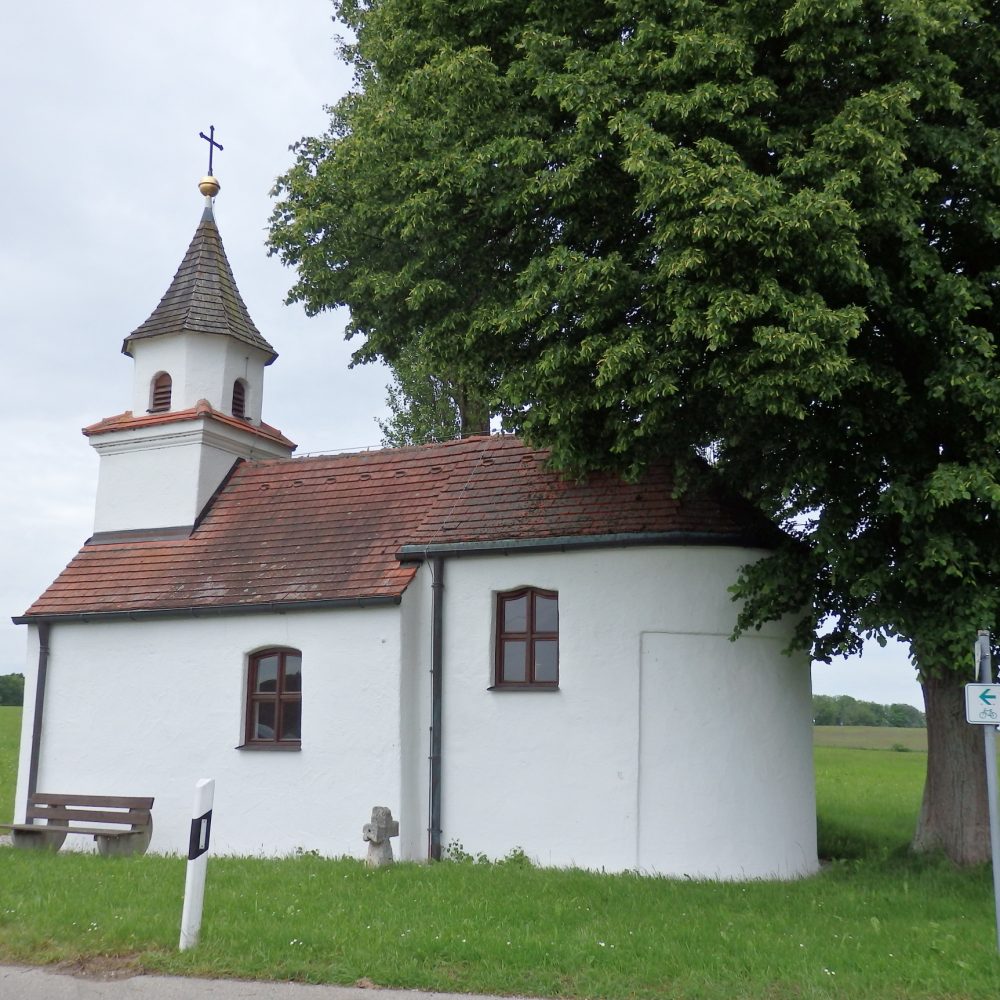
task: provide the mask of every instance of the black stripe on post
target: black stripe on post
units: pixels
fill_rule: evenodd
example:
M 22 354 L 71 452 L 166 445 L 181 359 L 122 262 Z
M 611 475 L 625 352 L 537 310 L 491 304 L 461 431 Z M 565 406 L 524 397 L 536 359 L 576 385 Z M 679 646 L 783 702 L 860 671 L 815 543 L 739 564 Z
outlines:
M 208 851 L 210 838 L 212 815 L 212 809 L 203 815 L 192 819 L 190 832 L 188 860 L 193 861 Z

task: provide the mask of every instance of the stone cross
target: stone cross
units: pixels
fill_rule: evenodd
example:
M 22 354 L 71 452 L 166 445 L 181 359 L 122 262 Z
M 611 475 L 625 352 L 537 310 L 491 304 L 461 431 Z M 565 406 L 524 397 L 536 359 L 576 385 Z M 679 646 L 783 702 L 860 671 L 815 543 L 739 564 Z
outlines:
M 363 825 L 363 840 L 369 843 L 368 853 L 366 862 L 369 867 L 379 867 L 393 863 L 393 856 L 390 838 L 399 835 L 399 822 L 392 819 L 391 808 L 378 806 L 373 808 L 370 823 Z

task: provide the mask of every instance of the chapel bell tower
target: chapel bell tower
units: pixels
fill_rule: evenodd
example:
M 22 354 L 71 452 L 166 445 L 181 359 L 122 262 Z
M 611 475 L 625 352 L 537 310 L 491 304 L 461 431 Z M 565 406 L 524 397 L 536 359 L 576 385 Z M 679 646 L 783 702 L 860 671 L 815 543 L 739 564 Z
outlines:
M 122 352 L 134 360 L 132 409 L 83 429 L 100 458 L 94 541 L 122 536 L 182 537 L 190 533 L 200 513 L 238 459 L 289 457 L 296 445 L 261 420 L 265 370 L 278 356 L 254 325 L 236 285 L 214 217 L 213 204 L 221 186 L 211 171 L 198 184 L 206 204 L 198 227 L 171 284 L 149 318 L 124 339 Z

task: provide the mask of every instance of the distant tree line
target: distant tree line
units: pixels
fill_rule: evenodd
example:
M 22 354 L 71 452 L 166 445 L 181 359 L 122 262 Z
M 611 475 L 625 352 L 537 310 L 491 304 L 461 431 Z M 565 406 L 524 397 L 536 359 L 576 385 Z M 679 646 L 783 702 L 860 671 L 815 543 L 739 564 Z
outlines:
M 14 674 L 0 675 L 0 706 L 23 706 L 24 680 L 24 674 Z
M 870 702 L 857 700 L 847 695 L 839 696 L 813 695 L 813 710 L 814 724 L 828 726 L 833 725 L 914 728 L 926 728 L 926 721 L 924 713 L 909 704 L 898 704 L 882 705 Z

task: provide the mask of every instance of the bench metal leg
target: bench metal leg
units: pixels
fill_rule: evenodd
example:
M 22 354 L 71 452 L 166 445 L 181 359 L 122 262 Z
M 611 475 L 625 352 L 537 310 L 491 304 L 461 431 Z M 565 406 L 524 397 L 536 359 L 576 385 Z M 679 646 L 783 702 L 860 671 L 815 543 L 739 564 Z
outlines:
M 15 829 L 11 831 L 12 842 L 13 846 L 22 849 L 47 850 L 57 852 L 62 847 L 67 833 L 46 831 L 44 825 L 39 825 L 36 831 L 19 830 Z

